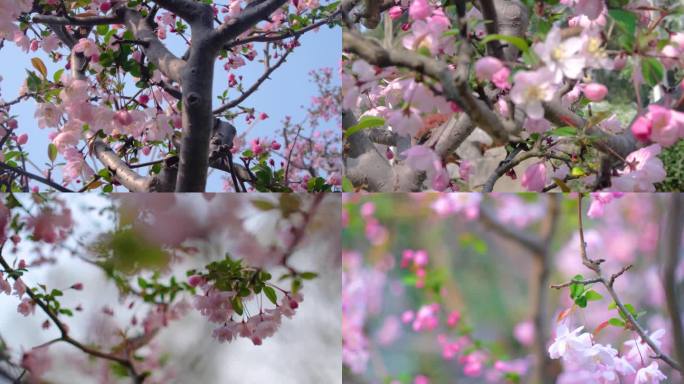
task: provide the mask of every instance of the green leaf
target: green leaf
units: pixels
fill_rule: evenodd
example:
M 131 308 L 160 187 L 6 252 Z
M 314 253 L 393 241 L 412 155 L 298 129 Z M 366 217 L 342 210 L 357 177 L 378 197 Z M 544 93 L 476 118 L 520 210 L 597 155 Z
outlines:
M 354 192 L 354 188 L 352 183 L 345 175 L 342 180 L 342 191 L 345 192 Z
M 602 299 L 604 297 L 597 292 L 593 290 L 589 290 L 585 292 L 584 296 L 587 300 L 588 301 L 597 301 Z
M 612 318 L 608 320 L 608 322 L 609 324 L 617 327 L 624 328 L 625 324 L 626 323 L 622 320 L 618 318 Z
M 571 170 L 571 176 L 576 177 L 578 177 L 586 175 L 585 171 L 580 167 L 573 167 Z
M 38 70 L 39 72 L 43 77 L 43 78 L 47 78 L 47 69 L 44 63 L 40 58 L 36 57 L 35 57 L 31 59 L 31 62 L 34 68 Z
M 586 308 L 587 304 L 587 300 L 586 296 L 582 296 L 576 298 L 574 302 L 577 305 L 581 308 Z
M 304 272 L 298 275 L 305 280 L 311 280 L 316 278 L 317 276 L 318 278 L 318 274 L 314 272 Z
M 485 44 L 494 40 L 501 40 L 511 44 L 518 48 L 521 52 L 525 53 L 529 52 L 529 46 L 526 41 L 522 38 L 516 36 L 512 36 L 499 34 L 493 34 L 485 37 L 480 43 Z
M 546 133 L 550 136 L 576 136 L 577 134 L 577 129 L 573 127 L 569 126 L 563 126 L 565 127 L 560 127 L 552 130 Z
M 48 156 L 51 162 L 53 162 L 56 160 L 58 152 L 58 150 L 55 144 L 51 143 L 48 146 Z
M 273 304 L 277 304 L 277 298 L 275 290 L 271 287 L 269 286 L 265 286 L 263 289 L 263 291 L 266 296 Z
M 58 70 L 53 74 L 53 81 L 56 83 L 60 81 L 61 77 L 65 70 L 63 68 Z
M 256 208 L 262 211 L 267 211 L 276 209 L 277 207 L 273 202 L 266 200 L 252 200 L 252 205 Z
M 582 284 L 578 284 L 574 283 L 570 285 L 570 297 L 574 300 L 579 297 L 584 291 L 584 285 Z M 583 280 L 583 276 L 579 274 L 574 276 L 572 280 L 575 281 Z
M 620 9 L 612 9 L 608 11 L 609 17 L 613 19 L 616 23 L 619 28 L 625 33 L 633 37 L 636 31 L 637 19 L 636 15 L 634 13 Z
M 356 125 L 348 128 L 344 133 L 344 137 L 346 138 L 364 129 L 375 127 L 384 126 L 386 121 L 383 118 L 374 116 L 363 116 Z
M 642 58 L 641 67 L 643 77 L 645 81 L 648 85 L 652 87 L 656 85 L 662 81 L 664 77 L 665 70 L 663 65 L 657 59 L 653 58 Z
M 231 305 L 233 309 L 238 315 L 242 316 L 244 309 L 242 301 L 239 297 L 234 297 L 231 301 Z

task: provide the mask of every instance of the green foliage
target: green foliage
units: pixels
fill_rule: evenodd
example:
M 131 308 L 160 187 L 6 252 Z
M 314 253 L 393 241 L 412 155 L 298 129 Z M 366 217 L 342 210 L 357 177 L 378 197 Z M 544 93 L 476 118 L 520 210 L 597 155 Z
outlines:
M 588 302 L 601 300 L 604 297 L 597 292 L 591 289 L 587 289 L 586 284 L 576 283 L 572 283 L 569 288 L 570 293 L 570 297 L 574 302 L 577 305 L 581 308 L 586 308 L 588 303 Z M 583 276 L 579 274 L 573 277 L 572 281 L 581 281 L 584 279 Z
M 169 255 L 157 245 L 152 244 L 148 241 L 139 233 L 130 228 L 115 231 L 103 237 L 93 245 L 94 250 L 99 254 L 101 264 L 107 268 L 129 274 L 135 273 L 145 269 L 158 270 L 166 266 L 169 260 Z
M 655 58 L 642 58 L 641 65 L 642 73 L 644 80 L 648 85 L 652 87 L 659 83 L 663 80 L 665 71 L 663 64 Z
M 357 124 L 353 126 L 346 129 L 344 133 L 344 137 L 345 139 L 356 133 L 361 131 L 365 129 L 376 127 L 380 127 L 384 126 L 386 122 L 383 118 L 374 116 L 363 116 L 358 122 Z
M 179 293 L 186 291 L 194 294 L 196 289 L 185 282 L 178 282 L 176 277 L 172 276 L 167 284 L 165 284 L 159 281 L 160 276 L 159 273 L 154 273 L 148 280 L 141 276 L 137 277 L 137 282 L 139 289 L 139 295 L 146 303 L 170 303 L 174 301 Z
M 675 192 L 684 191 L 684 140 L 679 140 L 676 144 L 663 150 L 659 156 L 659 158 L 663 161 L 667 177 L 663 182 L 656 184 L 656 190 L 659 192 Z
M 628 52 L 633 50 L 635 41 L 635 35 L 637 22 L 637 18 L 634 13 L 620 9 L 610 9 L 608 12 L 609 17 L 614 21 L 619 33 L 618 32 L 617 42 L 620 47 L 628 51 Z

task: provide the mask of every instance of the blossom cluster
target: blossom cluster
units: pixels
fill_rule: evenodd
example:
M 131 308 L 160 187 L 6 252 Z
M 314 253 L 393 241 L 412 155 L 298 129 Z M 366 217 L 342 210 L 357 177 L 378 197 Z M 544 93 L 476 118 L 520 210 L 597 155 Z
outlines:
M 509 50 L 513 45 L 522 52 L 521 60 L 493 56 L 489 48 L 484 55 L 473 54 L 473 75 L 470 83 L 502 120 L 522 126 L 522 137 L 536 143 L 543 153 L 535 163 L 525 163 L 526 169 L 519 182 L 528 191 L 540 192 L 567 180 L 583 189 L 596 185 L 595 156 L 573 151 L 566 160 L 568 140 L 580 144 L 580 132 L 588 127 L 595 129 L 597 135 L 611 140 L 614 135 L 629 135 L 630 131 L 614 112 L 602 112 L 593 117 L 594 104 L 610 100 L 608 85 L 600 83 L 607 73 L 622 71 L 630 75 L 635 90 L 647 83 L 656 92 L 665 80 L 661 73 L 646 79 L 649 65 L 673 70 L 683 65 L 684 33 L 666 28 L 667 9 L 656 2 L 630 1 L 621 9 L 610 9 L 601 1 L 563 0 L 557 6 L 541 5 L 529 10 L 534 37 L 525 30 L 522 36 L 491 36 L 492 40 L 506 40 Z M 381 153 L 386 152 L 390 166 L 405 165 L 417 174 L 426 175 L 422 187 L 439 191 L 463 189 L 468 183 L 471 161 L 481 159 L 460 148 L 453 154 L 435 153 L 436 147 L 425 144 L 438 126 L 459 121 L 453 117 L 462 112 L 458 105 L 446 99 L 440 81 L 434 83 L 397 67 L 376 68 L 353 56 L 349 56 L 343 74 L 343 107 L 359 114 L 361 119 L 370 116 L 382 118 L 382 127 L 404 138 L 395 146 L 377 145 Z M 669 94 L 665 97 L 655 96 L 646 113 L 639 112 L 630 132 L 646 146 L 631 146 L 630 153 L 619 156 L 625 162 L 612 173 L 610 190 L 629 192 L 653 191 L 666 177 L 663 163 L 658 157 L 662 149 L 670 147 L 684 137 L 682 113 L 669 106 L 674 100 Z M 431 57 L 455 70 L 458 62 L 456 48 L 461 43 L 442 4 L 427 0 L 414 0 L 396 4 L 387 11 L 387 16 L 403 23 L 393 33 L 400 39 L 404 48 Z M 560 117 L 565 124 L 550 121 L 544 104 L 557 100 L 572 113 L 588 120 L 581 128 L 577 122 Z M 471 38 L 485 38 L 485 20 L 477 7 L 471 7 L 462 19 Z M 635 28 L 649 29 L 647 42 L 637 56 L 631 48 Z M 620 35 L 620 50 L 612 50 L 610 38 Z M 486 146 L 492 141 L 478 139 L 474 142 Z M 505 174 L 516 181 L 515 171 L 511 170 Z M 514 114 L 513 107 L 525 115 Z M 489 94 L 479 87 L 489 87 Z M 601 103 L 596 109 L 605 109 Z
M 598 343 L 594 341 L 594 336 L 586 332 L 581 331 L 585 328 L 581 326 L 570 331 L 567 322 L 562 322 L 557 326 L 555 339 L 548 349 L 549 355 L 552 359 L 562 359 L 565 367 L 564 375 L 558 379 L 564 383 L 586 382 L 588 381 L 605 384 L 625 382 L 632 382 L 636 384 L 654 384 L 665 380 L 666 376 L 660 371 L 658 361 L 653 358 L 656 354 L 643 340 L 629 340 L 625 342 L 625 347 L 629 349 L 621 357 L 613 346 Z M 648 336 L 659 348 L 665 330 L 657 330 Z
M 198 275 L 194 275 L 189 278 L 190 285 L 201 288 L 204 294 L 194 296 L 194 307 L 211 322 L 219 324 L 212 332 L 212 336 L 220 342 L 229 342 L 238 337 L 250 338 L 254 345 L 261 345 L 264 339 L 273 336 L 280 326 L 283 317 L 292 318 L 303 299 L 301 294 L 284 293 L 276 307 L 264 309 L 260 307 L 258 312 L 244 319 L 242 303 L 238 307 L 235 303 L 239 300 L 245 302 L 256 299 L 255 295 L 241 296 L 239 292 L 219 290 L 210 280 Z

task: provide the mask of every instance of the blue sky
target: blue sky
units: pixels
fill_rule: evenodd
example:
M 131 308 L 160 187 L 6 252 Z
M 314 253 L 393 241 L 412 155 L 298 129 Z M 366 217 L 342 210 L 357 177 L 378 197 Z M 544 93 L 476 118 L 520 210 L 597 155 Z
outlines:
M 331 67 L 337 75 L 341 52 L 341 33 L 339 28 L 331 29 L 324 25 L 318 32 L 309 32 L 300 38 L 301 46 L 294 50 L 287 60 L 258 91 L 245 101 L 242 105 L 255 108 L 260 112 L 266 112 L 270 119 L 260 122 L 248 137 L 267 137 L 276 138 L 281 126 L 282 119 L 289 114 L 295 122 L 301 121 L 306 115 L 304 106 L 308 106 L 312 96 L 316 95 L 316 87 L 309 79 L 308 73 L 312 70 L 324 67 Z M 26 77 L 25 69 L 32 69 L 31 58 L 40 57 L 48 67 L 49 76 L 61 67 L 52 63 L 47 54 L 41 50 L 27 54 L 19 50 L 13 43 L 7 42 L 0 52 L 3 63 L 0 67 L 0 75 L 4 79 L 0 84 L 0 96 L 6 101 L 13 100 L 18 94 L 18 90 Z M 18 116 L 19 125 L 18 134 L 29 133 L 29 142 L 23 147 L 29 154 L 30 161 L 44 170 L 47 161 L 48 131 L 39 129 L 33 116 L 35 111 L 35 101 L 29 100 L 12 107 L 11 113 Z M 263 64 L 253 62 L 235 72 L 245 77 L 245 86 L 249 87 L 263 72 Z M 228 75 L 221 65 L 217 65 L 215 70 L 214 89 L 214 96 L 227 88 Z M 221 191 L 223 185 L 222 172 L 211 171 L 207 191 Z M 185 48 L 170 38 L 166 42 L 174 53 L 182 55 Z M 243 117 L 238 117 L 235 124 L 239 133 L 245 129 Z M 37 174 L 36 168 L 28 164 L 28 170 Z M 62 47 L 59 52 L 66 53 L 66 48 Z M 215 106 L 219 105 L 218 100 L 214 99 Z M 257 51 L 261 54 L 262 48 L 257 47 Z M 122 193 L 126 189 L 118 188 Z M 339 77 L 335 79 L 339 84 Z

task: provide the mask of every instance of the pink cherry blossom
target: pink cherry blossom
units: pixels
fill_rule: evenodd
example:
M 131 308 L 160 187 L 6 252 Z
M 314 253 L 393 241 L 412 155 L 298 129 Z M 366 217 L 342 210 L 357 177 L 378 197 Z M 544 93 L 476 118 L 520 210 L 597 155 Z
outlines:
M 595 218 L 603 216 L 605 206 L 611 202 L 616 198 L 621 198 L 624 194 L 621 192 L 597 192 L 595 193 L 591 193 L 592 202 L 587 213 L 587 217 Z
M 659 383 L 667 378 L 659 369 L 657 361 L 653 361 L 649 366 L 642 368 L 637 371 L 635 380 L 634 384 L 655 384 Z
M 39 103 L 35 113 L 35 117 L 38 118 L 38 128 L 54 127 L 58 127 L 63 114 L 61 108 L 57 105 L 50 103 Z
M 419 130 L 423 127 L 423 122 L 417 109 L 411 107 L 403 109 L 390 111 L 387 121 L 388 123 L 397 134 L 404 136 L 415 136 Z
M 498 88 L 503 90 L 507 90 L 511 88 L 511 85 L 509 81 L 510 71 L 507 67 L 503 67 L 495 72 L 492 76 L 491 80 L 494 85 Z
M 684 136 L 684 113 L 671 110 L 655 104 L 653 104 L 648 106 L 648 112 L 646 116 L 651 121 L 651 127 L 650 140 L 666 147 L 672 146 L 675 142 Z
M 48 351 L 48 347 L 44 347 L 40 348 L 35 348 L 30 351 L 23 354 L 21 364 L 22 367 L 30 372 L 32 380 L 39 380 L 52 366 L 52 359 L 49 355 Z
M 95 42 L 89 39 L 85 38 L 81 38 L 77 44 L 73 48 L 74 52 L 82 53 L 86 58 L 92 58 L 99 55 L 99 48 Z
M 572 358 L 583 353 L 592 346 L 590 335 L 587 333 L 580 334 L 584 327 L 582 326 L 570 331 L 565 323 L 560 323 L 556 328 L 556 333 L 554 342 L 548 347 L 549 355 L 552 359 L 565 358 Z
M 661 151 L 661 146 L 658 144 L 652 144 L 629 154 L 626 158 L 628 164 L 619 172 L 619 176 L 611 179 L 612 186 L 618 191 L 629 192 L 655 192 L 655 187 L 653 184 L 663 181 L 666 175 L 662 161 L 657 156 Z
M 632 134 L 639 140 L 643 141 L 647 141 L 650 139 L 652 130 L 652 122 L 648 117 L 644 116 L 639 116 L 634 122 L 631 127 Z
M 580 53 L 584 43 L 581 37 L 572 37 L 562 40 L 560 28 L 554 26 L 548 34 L 544 42 L 537 43 L 532 47 L 537 54 L 546 65 L 546 69 L 551 72 L 552 80 L 556 85 L 563 80 L 563 76 L 573 79 L 579 78 L 586 63 L 586 59 Z
M 522 177 L 521 184 L 524 187 L 529 191 L 542 192 L 542 191 L 546 184 L 547 175 L 546 174 L 546 164 L 542 161 L 537 163 L 530 165 L 525 171 Z
M 520 71 L 515 74 L 513 86 L 510 93 L 511 100 L 516 104 L 523 108 L 528 117 L 534 119 L 541 119 L 544 115 L 544 110 L 541 103 L 552 100 L 556 89 L 552 83 L 553 77 L 552 73 L 545 67 L 535 71 Z
M 432 13 L 432 9 L 427 0 L 412 0 L 411 4 L 409 7 L 409 15 L 412 19 L 417 20 L 421 20 L 426 18 Z
M 475 64 L 474 68 L 476 77 L 481 81 L 491 81 L 493 75 L 505 66 L 503 64 L 499 59 L 490 56 L 486 56 L 479 59 Z
M 412 324 L 412 329 L 417 332 L 434 330 L 438 326 L 439 322 L 439 304 L 434 303 L 422 306 L 417 312 Z
M 433 204 L 432 202 L 431 207 L 438 215 L 445 216 L 455 214 L 463 213 L 468 220 L 472 220 L 479 217 L 479 209 L 482 199 L 482 195 L 470 193 L 451 193 L 440 195 L 438 199 Z
M 35 313 L 35 304 L 32 299 L 28 298 L 24 298 L 20 303 L 17 308 L 17 312 L 21 314 L 26 317 Z

